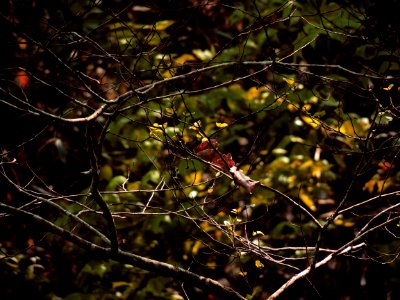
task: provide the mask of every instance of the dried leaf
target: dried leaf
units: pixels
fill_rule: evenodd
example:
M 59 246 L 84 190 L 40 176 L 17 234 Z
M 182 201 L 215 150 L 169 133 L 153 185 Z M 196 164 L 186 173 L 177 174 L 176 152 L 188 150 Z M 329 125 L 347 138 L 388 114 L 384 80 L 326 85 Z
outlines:
M 242 186 L 247 192 L 251 194 L 254 189 L 260 185 L 260 182 L 258 181 L 253 180 L 249 177 L 245 175 L 241 169 L 237 169 L 237 168 L 238 167 L 234 166 L 230 168 L 230 171 L 233 177 L 234 182 L 239 186 Z

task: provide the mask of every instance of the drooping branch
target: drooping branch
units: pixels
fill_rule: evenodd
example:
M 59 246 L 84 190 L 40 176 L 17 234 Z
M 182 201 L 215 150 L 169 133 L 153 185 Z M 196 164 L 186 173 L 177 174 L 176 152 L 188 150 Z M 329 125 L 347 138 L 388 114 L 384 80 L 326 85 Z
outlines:
M 109 208 L 107 204 L 104 200 L 99 190 L 99 170 L 97 156 L 97 144 L 94 139 L 92 130 L 91 129 L 92 124 L 88 124 L 86 133 L 88 152 L 90 160 L 92 180 L 90 188 L 90 194 L 94 200 L 100 208 L 107 223 L 109 236 L 111 243 L 111 249 L 114 253 L 118 251 L 118 243 L 116 227 L 114 221 L 113 217 Z

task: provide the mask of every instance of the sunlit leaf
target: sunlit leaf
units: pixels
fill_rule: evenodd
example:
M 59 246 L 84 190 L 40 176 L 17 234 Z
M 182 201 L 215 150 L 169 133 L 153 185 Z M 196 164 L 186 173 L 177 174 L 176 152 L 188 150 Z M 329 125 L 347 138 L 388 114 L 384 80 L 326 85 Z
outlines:
M 299 194 L 299 197 L 306 206 L 312 211 L 316 211 L 317 209 L 314 202 L 309 195 L 302 190 L 301 190 Z
M 308 116 L 304 115 L 300 117 L 302 118 L 302 120 L 307 124 L 311 126 L 315 129 L 319 128 L 321 126 L 321 122 L 315 118 L 312 118 Z
M 284 80 L 290 87 L 294 87 L 295 85 L 295 79 L 291 78 L 284 78 Z
M 216 126 L 219 128 L 223 128 L 228 126 L 228 124 L 226 123 L 218 123 L 217 121 Z
M 391 84 L 385 88 L 382 89 L 388 91 L 391 90 L 393 88 L 394 84 Z
M 376 184 L 376 180 L 372 179 L 371 179 L 365 183 L 364 186 L 364 190 L 366 190 L 370 193 L 372 193 L 374 190 L 374 188 Z
M 258 87 L 252 86 L 254 87 L 249 88 L 245 93 L 245 98 L 249 101 L 253 101 L 257 103 L 264 103 L 264 100 L 268 97 L 270 93 L 268 88 L 266 86 Z
M 175 115 L 174 114 L 175 112 L 173 108 L 167 107 L 166 109 L 165 107 L 164 114 L 165 114 L 169 116 Z
M 180 56 L 174 60 L 177 64 L 182 65 L 186 62 L 189 61 L 194 61 L 197 59 L 191 54 L 184 54 Z
M 255 266 L 258 268 L 263 268 L 264 266 L 264 265 L 261 261 L 257 260 L 255 262 Z
M 207 61 L 213 58 L 213 53 L 209 50 L 208 49 L 204 50 L 199 49 L 196 49 L 192 50 L 193 54 L 198 58 L 203 61 Z
M 18 47 L 22 50 L 26 50 L 27 48 L 27 40 L 24 38 L 19 37 L 18 40 Z
M 391 112 L 392 111 L 384 111 L 386 112 L 381 112 L 378 114 L 377 123 L 380 125 L 388 125 L 392 120 L 393 122 L 393 116 Z
M 264 236 L 264 233 L 261 231 L 256 231 L 252 233 L 252 235 L 253 237 L 258 236 Z
M 192 254 L 194 255 L 198 254 L 199 249 L 203 246 L 202 242 L 200 240 L 196 240 L 192 248 Z
M 198 196 L 198 191 L 194 190 L 193 190 L 189 192 L 188 197 L 192 199 L 196 198 L 197 194 Z
M 230 226 L 233 224 L 228 220 L 224 220 L 224 225 L 226 226 Z
M 352 227 L 356 224 L 354 222 L 347 220 L 344 219 L 342 215 L 339 215 L 339 216 L 335 218 L 334 223 L 336 225 L 346 227 Z
M 150 136 L 153 137 L 158 137 L 163 134 L 163 132 L 162 128 L 164 128 L 163 125 L 157 124 L 159 123 L 155 123 L 151 126 L 149 126 Z
M 165 78 L 172 78 L 174 75 L 171 70 L 168 70 L 164 72 L 163 71 L 162 76 Z
M 185 180 L 188 184 L 193 185 L 198 185 L 202 180 L 202 174 L 204 174 L 200 171 L 195 171 L 197 172 L 193 172 L 185 176 Z
M 189 127 L 189 129 L 197 131 L 201 126 L 201 120 L 197 120 L 199 121 L 194 122 L 192 126 Z
M 166 29 L 175 23 L 175 21 L 173 20 L 162 20 L 157 22 L 153 25 L 154 24 L 146 25 L 142 25 L 142 29 L 154 29 L 158 31 L 162 31 Z

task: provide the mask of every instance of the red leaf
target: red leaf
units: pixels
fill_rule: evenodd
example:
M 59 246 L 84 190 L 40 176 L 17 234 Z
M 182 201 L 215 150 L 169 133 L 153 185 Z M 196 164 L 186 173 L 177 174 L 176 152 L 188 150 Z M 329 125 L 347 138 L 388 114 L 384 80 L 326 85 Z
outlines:
M 21 70 L 19 70 L 16 75 L 15 80 L 18 85 L 22 88 L 24 89 L 28 87 L 30 83 L 30 79 L 28 75 L 25 71 Z
M 197 153 L 206 149 L 212 149 L 214 148 L 210 145 L 209 141 L 205 141 L 195 147 L 194 152 L 197 154 L 199 154 Z M 211 143 L 216 149 L 218 146 L 218 141 L 214 139 L 210 139 Z
M 232 159 L 232 155 L 229 153 L 225 154 L 220 152 L 218 152 L 218 148 L 217 148 L 219 144 L 217 140 L 213 139 L 211 139 L 209 143 L 209 141 L 205 141 L 200 144 L 196 147 L 195 146 L 194 152 L 199 156 L 205 160 L 221 168 L 226 169 L 227 169 L 227 165 L 228 167 L 232 167 L 236 164 L 235 163 Z

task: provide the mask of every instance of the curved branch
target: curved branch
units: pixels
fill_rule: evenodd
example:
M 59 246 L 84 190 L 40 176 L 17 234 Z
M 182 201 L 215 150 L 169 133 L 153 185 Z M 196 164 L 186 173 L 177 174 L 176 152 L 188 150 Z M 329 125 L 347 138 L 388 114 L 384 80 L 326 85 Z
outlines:
M 96 148 L 95 148 L 97 144 L 93 138 L 92 133 L 88 128 L 92 126 L 89 123 L 86 133 L 87 142 L 89 159 L 90 159 L 91 170 L 92 180 L 90 188 L 90 193 L 93 199 L 98 205 L 102 211 L 103 215 L 106 220 L 108 228 L 111 244 L 111 248 L 112 252 L 118 252 L 118 244 L 116 227 L 114 221 L 113 217 L 109 208 L 107 204 L 100 193 L 99 188 L 99 169 L 98 165 Z
M 369 203 L 375 200 L 382 199 L 386 197 L 395 196 L 400 196 L 400 191 L 398 190 L 396 191 L 384 194 L 379 194 L 381 195 L 376 196 L 350 206 L 339 211 L 338 214 L 341 214 L 345 212 L 350 211 L 355 208 Z
M 271 300 L 273 300 L 280 296 L 286 289 L 292 285 L 298 280 L 308 275 L 311 271 L 312 267 L 311 266 L 292 277 L 284 284 L 269 297 L 266 299 Z M 363 243 L 353 246 L 347 246 L 346 248 L 342 249 L 342 248 L 324 258 L 324 259 L 317 263 L 316 262 L 315 268 L 318 268 L 324 265 L 336 257 L 336 256 L 341 255 L 347 253 L 351 251 L 357 250 L 365 246 L 367 244 Z

